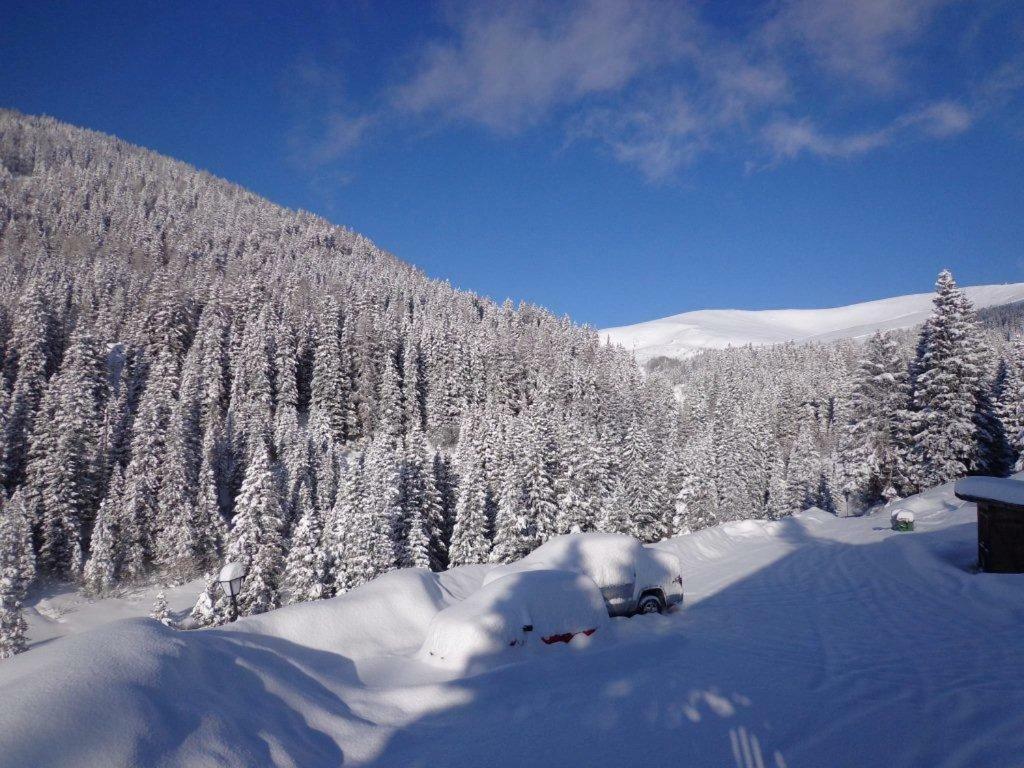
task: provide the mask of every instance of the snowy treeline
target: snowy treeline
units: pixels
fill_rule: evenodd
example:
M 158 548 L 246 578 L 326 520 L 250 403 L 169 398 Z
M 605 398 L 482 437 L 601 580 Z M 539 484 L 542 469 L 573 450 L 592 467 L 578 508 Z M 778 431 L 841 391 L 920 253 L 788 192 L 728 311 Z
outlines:
M 863 342 L 752 347 L 706 352 L 682 364 L 656 360 L 651 366 L 675 384 L 683 405 L 683 483 L 680 498 L 687 519 L 705 523 L 764 516 L 774 518 L 815 505 L 842 514 L 854 514 L 883 501 L 910 494 L 968 473 L 1005 474 L 1024 448 L 1024 344 L 1017 326 L 1007 322 L 1010 313 L 998 313 L 990 328 L 983 327 L 949 272 L 939 275 L 933 315 L 918 332 L 880 332 Z
M 674 513 L 670 457 L 678 434 L 669 387 L 642 374 L 626 351 L 601 345 L 595 333 L 530 305 L 501 305 L 428 278 L 355 235 L 309 214 L 290 212 L 186 166 L 105 137 L 51 121 L 0 112 L 0 415 L 0 467 L 6 516 L 29 521 L 39 572 L 80 582 L 95 595 L 154 575 L 178 582 L 211 572 L 227 557 L 248 567 L 240 609 L 258 613 L 283 602 L 335 595 L 394 566 L 433 567 L 516 558 L 558 532 L 600 527 L 654 539 L 665 533 Z M 211 621 L 217 593 L 211 589 L 197 608 L 197 619 Z

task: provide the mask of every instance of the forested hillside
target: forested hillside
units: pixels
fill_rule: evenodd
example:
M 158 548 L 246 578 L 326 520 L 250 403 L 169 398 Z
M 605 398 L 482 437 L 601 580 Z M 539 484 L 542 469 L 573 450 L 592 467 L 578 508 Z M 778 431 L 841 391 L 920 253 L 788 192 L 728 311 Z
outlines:
M 0 469 L 4 498 L 0 521 L 0 656 L 24 647 L 17 605 L 29 583 L 40 575 L 79 582 L 96 596 L 145 579 L 181 582 L 212 571 L 227 558 L 248 568 L 239 608 L 255 614 L 288 602 L 330 597 L 397 566 L 432 567 L 516 559 L 554 535 L 574 530 L 625 531 L 646 540 L 731 519 L 781 516 L 814 504 L 845 513 L 969 471 L 1003 472 L 1014 460 L 1023 423 L 1024 351 L 986 336 L 948 273 L 940 277 L 936 313 L 915 345 L 883 333 L 865 345 L 783 346 L 709 352 L 669 372 L 645 375 L 627 351 L 601 344 L 596 333 L 531 305 L 502 305 L 431 279 L 356 234 L 307 213 L 289 211 L 190 167 L 111 138 L 46 119 L 0 111 Z M 196 624 L 217 623 L 224 615 L 212 584 L 196 605 Z
M 0 115 L 0 314 L 2 462 L 6 518 L 26 520 L 9 528 L 32 532 L 38 572 L 80 581 L 96 595 L 156 572 L 166 579 L 189 579 L 232 557 L 250 569 L 241 603 L 245 613 L 265 610 L 287 600 L 330 596 L 396 566 L 434 567 L 518 557 L 555 533 L 601 526 L 652 539 L 662 535 L 673 511 L 669 457 L 679 437 L 669 389 L 642 375 L 627 352 L 599 344 L 597 334 L 531 305 L 500 305 L 426 277 L 359 236 L 306 213 L 289 211 L 189 167 L 108 137 L 48 120 L 3 111 Z

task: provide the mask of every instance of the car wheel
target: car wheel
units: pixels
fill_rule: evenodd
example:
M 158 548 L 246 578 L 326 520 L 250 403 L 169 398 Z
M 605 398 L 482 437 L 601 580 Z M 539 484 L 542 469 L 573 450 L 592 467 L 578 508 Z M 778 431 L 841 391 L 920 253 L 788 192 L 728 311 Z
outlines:
M 656 595 L 650 594 L 642 597 L 637 606 L 637 613 L 641 614 L 662 613 L 664 609 L 663 601 Z

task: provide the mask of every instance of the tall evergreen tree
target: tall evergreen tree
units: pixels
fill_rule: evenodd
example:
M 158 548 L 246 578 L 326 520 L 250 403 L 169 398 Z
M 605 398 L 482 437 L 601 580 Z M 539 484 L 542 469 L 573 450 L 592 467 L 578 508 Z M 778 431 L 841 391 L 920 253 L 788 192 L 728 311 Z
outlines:
M 227 554 L 229 560 L 240 563 L 245 567 L 246 575 L 238 600 L 239 611 L 245 615 L 262 613 L 279 605 L 281 582 L 284 564 L 284 542 L 282 537 L 281 500 L 267 442 L 265 439 L 258 441 L 245 474 L 245 478 L 235 504 L 235 513 L 229 538 Z
M 979 447 L 977 422 L 979 398 L 985 382 L 985 368 L 974 309 L 947 269 L 938 276 L 933 312 L 922 331 L 912 369 L 913 400 L 915 424 L 908 461 L 913 483 L 917 489 L 939 484 L 968 473 L 971 469 Z
M 22 603 L 25 597 L 33 568 L 31 560 L 32 549 L 30 524 L 24 515 L 23 506 L 19 499 L 0 506 L 0 659 L 9 658 L 27 649 L 26 639 L 27 627 L 23 614 Z

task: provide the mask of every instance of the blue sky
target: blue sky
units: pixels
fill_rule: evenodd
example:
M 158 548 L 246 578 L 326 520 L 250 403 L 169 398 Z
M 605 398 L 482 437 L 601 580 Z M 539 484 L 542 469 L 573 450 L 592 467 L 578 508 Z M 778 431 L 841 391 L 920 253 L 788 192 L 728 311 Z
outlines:
M 707 307 L 817 307 L 929 290 L 939 268 L 950 266 L 962 284 L 1024 280 L 1024 5 L 1016 1 L 878 0 L 793 0 L 671 3 L 598 0 L 574 3 L 311 3 L 296 11 L 282 3 L 13 2 L 5 4 L 0 33 L 0 104 L 108 132 L 224 176 L 284 205 L 308 209 L 356 230 L 432 275 L 497 299 L 530 300 L 601 328 Z

